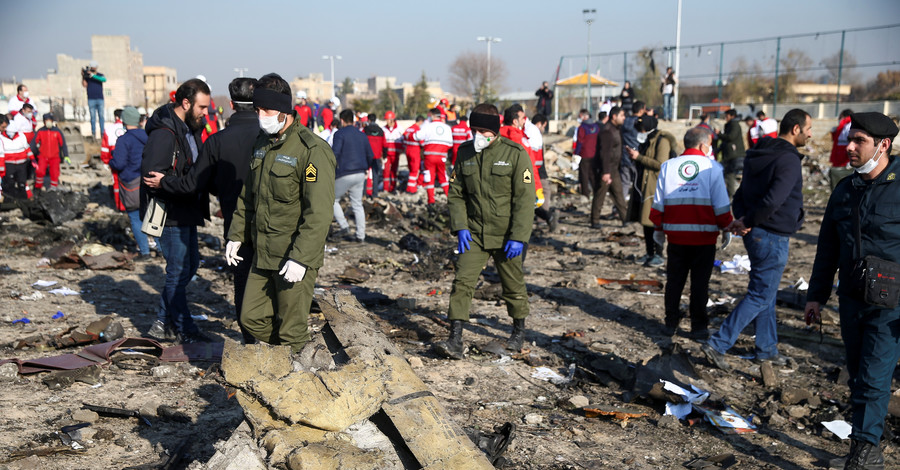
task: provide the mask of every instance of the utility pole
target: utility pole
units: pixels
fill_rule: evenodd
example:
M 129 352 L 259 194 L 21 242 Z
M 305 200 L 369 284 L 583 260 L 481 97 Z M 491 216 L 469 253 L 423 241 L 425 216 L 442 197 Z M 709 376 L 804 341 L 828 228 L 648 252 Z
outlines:
M 674 66 L 676 75 L 681 73 L 680 66 L 680 51 L 681 35 L 682 13 L 682 0 L 678 0 L 677 9 L 676 41 L 675 50 L 675 62 Z M 679 96 L 679 88 L 680 80 L 676 79 L 674 87 L 673 107 L 671 119 L 677 120 Z
M 592 99 L 591 94 L 591 83 L 592 79 L 591 66 L 591 24 L 595 21 L 596 9 L 583 9 L 583 18 L 588 27 L 587 50 L 587 65 L 586 69 L 587 75 L 587 104 L 586 108 L 590 117 L 592 115 L 591 110 Z
M 486 95 L 491 96 L 491 43 L 498 43 L 502 41 L 502 39 L 497 37 L 487 36 L 480 36 L 475 39 L 478 41 L 487 43 L 487 59 L 486 82 L 486 88 L 487 86 Z
M 337 97 L 336 86 L 334 68 L 334 63 L 335 59 L 342 60 L 342 57 L 338 55 L 323 55 L 322 58 L 324 60 L 330 60 L 330 69 L 332 85 L 332 97 Z
M 835 109 L 835 117 L 839 117 L 840 96 L 840 92 L 842 77 L 843 59 L 844 53 L 845 37 L 846 31 L 842 31 L 841 38 L 841 45 L 839 58 L 839 62 L 837 83 L 837 87 Z

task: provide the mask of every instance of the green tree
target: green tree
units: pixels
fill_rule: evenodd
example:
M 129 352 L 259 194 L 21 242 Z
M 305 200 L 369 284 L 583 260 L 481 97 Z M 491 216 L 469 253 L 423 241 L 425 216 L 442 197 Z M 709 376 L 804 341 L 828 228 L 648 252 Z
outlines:
M 375 112 L 375 100 L 370 98 L 357 98 L 353 100 L 352 109 L 356 112 L 362 112 L 371 113 Z
M 382 117 L 386 111 L 391 111 L 395 113 L 402 113 L 402 104 L 400 99 L 394 89 L 387 87 L 378 92 L 378 98 L 375 104 L 375 109 L 380 118 Z
M 779 101 L 792 101 L 796 99 L 796 94 L 793 88 L 794 84 L 804 81 L 809 80 L 809 74 L 808 69 L 812 66 L 814 62 L 803 50 L 797 49 L 790 49 L 780 60 L 779 74 L 777 78 L 778 79 Z
M 429 103 L 431 100 L 427 90 L 427 79 L 423 70 L 420 80 L 416 84 L 410 97 L 408 97 L 406 101 L 405 114 L 407 117 L 412 118 L 419 114 L 423 115 L 427 113 Z
M 350 77 L 346 77 L 339 88 L 338 97 L 341 101 L 342 105 L 349 106 L 346 99 L 347 96 L 354 93 L 354 81 Z

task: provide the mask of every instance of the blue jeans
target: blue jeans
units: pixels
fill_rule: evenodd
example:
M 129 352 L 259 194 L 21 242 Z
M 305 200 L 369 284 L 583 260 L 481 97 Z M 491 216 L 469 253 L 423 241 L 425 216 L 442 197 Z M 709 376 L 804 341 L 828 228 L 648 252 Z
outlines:
M 708 343 L 713 349 L 723 354 L 735 344 L 741 331 L 751 322 L 755 322 L 756 336 L 756 354 L 759 359 L 766 359 L 778 355 L 775 309 L 777 291 L 788 258 L 789 236 L 775 234 L 755 226 L 743 239 L 751 264 L 749 276 L 748 292 L 738 305 L 726 319 L 717 333 L 711 337 Z
M 139 210 L 132 211 L 128 211 L 127 214 L 129 217 L 133 234 L 141 255 L 149 255 L 149 242 L 146 234 L 141 231 L 142 225 L 142 220 L 140 217 Z
M 194 334 L 199 331 L 191 317 L 186 298 L 186 287 L 196 272 L 199 266 L 199 252 L 197 230 L 197 226 L 166 226 L 159 240 L 159 246 L 166 260 L 166 273 L 165 284 L 161 294 L 160 305 L 160 313 L 165 312 L 165 322 L 181 334 Z
M 849 379 L 852 432 L 850 437 L 855 440 L 865 441 L 879 446 L 884 428 L 884 423 L 891 395 L 892 378 L 900 353 L 900 308 L 888 309 L 876 308 L 841 295 L 839 302 L 841 333 L 845 346 Z
M 102 138 L 104 127 L 104 99 L 88 99 L 88 104 L 91 124 L 92 136 L 96 136 L 96 121 L 99 117 L 100 134 L 100 138 Z
M 664 101 L 663 108 L 663 119 L 670 120 L 674 118 L 673 111 L 673 100 L 674 94 L 663 94 Z

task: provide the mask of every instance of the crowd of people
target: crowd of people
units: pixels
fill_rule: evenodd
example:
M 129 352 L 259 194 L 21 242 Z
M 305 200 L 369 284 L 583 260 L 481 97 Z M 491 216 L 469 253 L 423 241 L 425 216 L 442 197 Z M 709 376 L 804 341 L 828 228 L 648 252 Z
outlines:
M 518 352 L 526 341 L 528 308 L 524 265 L 535 217 L 545 220 L 551 233 L 558 229 L 559 215 L 553 204 L 553 187 L 542 162 L 551 90 L 544 84 L 537 93 L 539 110 L 529 118 L 521 105 L 513 104 L 502 111 L 488 103 L 477 104 L 467 115 L 443 100 L 403 130 L 391 110 L 378 117 L 341 106 L 337 97 L 315 111 L 302 91 L 292 94 L 289 84 L 276 73 L 258 78 L 235 78 L 228 87 L 233 113 L 225 125 L 202 76 L 185 82 L 148 117 L 131 105 L 115 112 L 115 127 L 103 137 L 104 161 L 114 173 L 115 205 L 129 216 L 141 260 L 150 258 L 151 243 L 157 245 L 167 265 L 157 318 L 148 334 L 159 339 L 190 343 L 211 341 L 192 320 L 185 290 L 199 267 L 198 227 L 211 218 L 209 195 L 218 197 L 224 222 L 225 258 L 234 274 L 235 307 L 244 341 L 288 345 L 297 354 L 311 338 L 307 320 L 327 239 L 366 244 L 364 198 L 386 193 L 424 194 L 424 204 L 436 204 L 438 189 L 445 195 L 459 258 L 450 297 L 448 338 L 433 345 L 439 356 L 463 360 L 466 349 L 462 338 L 478 276 L 491 258 L 499 275 L 512 329 L 506 348 Z M 625 86 L 618 104 L 602 107 L 596 118 L 581 109 L 572 142 L 581 194 L 590 199 L 590 228 L 638 222 L 643 228 L 646 253 L 636 261 L 649 267 L 666 267 L 664 343 L 679 333 L 681 293 L 690 278 L 689 337 L 698 341 L 710 365 L 730 371 L 726 354 L 749 323 L 755 324 L 756 361 L 784 364 L 791 360 L 779 352 L 774 301 L 789 255 L 789 240 L 804 222 L 801 150 L 812 136 L 812 117 L 801 109 L 791 109 L 779 122 L 761 112 L 746 119 L 749 131 L 744 135 L 737 110 L 726 110 L 723 130 L 714 129 L 705 115 L 680 141 L 659 126 L 659 118 Z M 894 324 L 900 311 L 900 215 L 895 186 L 900 166 L 890 152 L 899 128 L 887 115 L 845 110 L 832 134 L 832 194 L 823 219 L 805 312 L 808 323 L 817 321 L 831 294 L 835 274 L 839 272 L 838 300 L 850 378 L 853 433 L 845 468 L 883 468 L 880 444 L 894 367 L 900 357 L 900 337 Z M 36 118 L 25 87 L 20 88 L 11 118 L 0 116 L 3 186 L 14 197 L 30 197 L 28 167 L 34 167 L 39 189 L 48 173 L 51 187 L 59 185 L 59 160 L 67 155 L 65 141 L 51 114 L 43 114 L 44 126 L 35 132 Z M 751 264 L 746 294 L 716 332 L 709 331 L 708 288 L 718 243 L 726 246 L 740 235 Z M 147 215 L 154 207 L 164 207 L 166 218 L 158 233 L 147 228 Z M 348 196 L 356 230 L 352 232 L 340 199 Z M 674 84 L 674 72 L 668 70 L 661 91 Z M 605 197 L 612 198 L 613 212 L 603 217 Z M 399 172 L 402 155 L 409 172 Z

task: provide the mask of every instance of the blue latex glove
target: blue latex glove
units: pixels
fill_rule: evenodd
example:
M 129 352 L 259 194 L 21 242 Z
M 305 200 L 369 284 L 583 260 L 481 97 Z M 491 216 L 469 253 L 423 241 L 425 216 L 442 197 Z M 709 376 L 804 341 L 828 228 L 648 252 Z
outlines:
M 458 250 L 459 254 L 463 254 L 470 249 L 470 243 L 472 240 L 471 232 L 467 229 L 463 229 L 457 232 L 458 242 Z
M 524 243 L 512 240 L 506 242 L 504 249 L 507 259 L 511 259 L 521 255 L 524 247 Z

